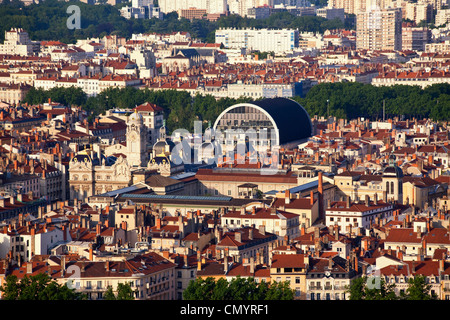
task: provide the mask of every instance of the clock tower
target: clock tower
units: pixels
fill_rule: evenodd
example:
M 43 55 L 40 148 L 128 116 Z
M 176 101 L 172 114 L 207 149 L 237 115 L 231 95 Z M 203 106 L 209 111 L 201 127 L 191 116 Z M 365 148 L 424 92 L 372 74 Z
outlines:
M 130 166 L 139 167 L 146 166 L 147 158 L 147 130 L 144 125 L 142 115 L 135 110 L 132 115 L 129 116 L 127 126 L 127 132 L 126 136 L 127 146 L 127 161 Z

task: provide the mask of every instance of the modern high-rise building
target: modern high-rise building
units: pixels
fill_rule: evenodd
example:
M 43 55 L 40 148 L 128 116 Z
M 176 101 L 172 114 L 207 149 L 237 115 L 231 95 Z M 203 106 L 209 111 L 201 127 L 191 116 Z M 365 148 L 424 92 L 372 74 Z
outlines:
M 401 8 L 393 8 L 381 9 L 378 7 L 373 7 L 357 14 L 357 32 L 356 43 L 357 49 L 378 50 L 402 50 L 402 13 Z
M 206 14 L 210 14 L 225 13 L 227 10 L 227 0 L 175 0 L 177 1 L 171 0 L 159 0 L 158 2 L 161 12 L 165 14 L 176 11 L 192 9 L 193 8 L 206 10 Z
M 283 52 L 290 51 L 297 47 L 298 47 L 299 38 L 299 34 L 298 30 L 290 29 L 243 29 L 227 28 L 216 30 L 215 36 L 216 43 L 222 43 L 225 48 L 236 49 L 243 49 L 265 52 Z
M 423 51 L 425 50 L 425 46 L 431 39 L 431 32 L 429 28 L 425 27 L 417 27 L 406 25 L 404 24 L 402 28 L 402 50 L 406 50 Z
M 439 9 L 441 10 L 437 10 L 435 18 L 435 25 L 437 26 L 441 26 L 447 24 L 450 20 L 450 9 Z

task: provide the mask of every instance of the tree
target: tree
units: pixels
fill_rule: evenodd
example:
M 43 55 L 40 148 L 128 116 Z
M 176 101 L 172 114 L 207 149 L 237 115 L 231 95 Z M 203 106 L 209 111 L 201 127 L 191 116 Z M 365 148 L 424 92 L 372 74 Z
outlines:
M 6 281 L 0 288 L 1 293 L 2 291 L 2 299 L 7 300 L 81 300 L 86 298 L 83 294 L 75 292 L 75 290 L 69 288 L 65 285 L 58 284 L 56 281 L 46 274 L 41 273 L 39 274 L 30 276 L 26 275 L 20 280 L 14 275 L 9 275 L 6 277 Z
M 107 289 L 103 295 L 103 299 L 106 300 L 116 300 L 116 297 L 113 291 L 112 286 L 108 286 Z
M 350 295 L 350 300 L 397 300 L 398 298 L 396 295 L 394 290 L 395 286 L 394 284 L 387 284 L 383 278 L 372 278 L 365 276 L 353 280 L 350 286 L 347 291 Z M 368 281 L 376 280 L 375 279 L 379 281 L 372 286 L 368 285 Z
M 117 300 L 134 300 L 134 295 L 135 291 L 133 291 L 130 284 L 128 283 L 122 284 L 124 283 L 119 283 L 117 289 L 116 301 Z
M 269 283 L 263 282 L 257 283 L 253 277 L 242 277 L 238 276 L 228 281 L 225 278 L 221 278 L 216 281 L 211 277 L 207 277 L 206 279 L 200 278 L 191 281 L 183 293 L 184 300 L 292 300 L 294 297 L 294 291 L 290 289 L 289 282 L 273 282 Z
M 406 295 L 404 298 L 407 300 L 434 300 L 438 298 L 434 295 L 430 295 L 431 284 L 426 284 L 426 278 L 421 275 L 408 279 L 408 288 L 406 291 Z
M 137 290 L 133 291 L 130 284 L 128 283 L 119 283 L 117 287 L 117 291 L 115 295 L 112 286 L 108 286 L 103 296 L 104 301 L 105 300 L 134 300 L 135 294 Z

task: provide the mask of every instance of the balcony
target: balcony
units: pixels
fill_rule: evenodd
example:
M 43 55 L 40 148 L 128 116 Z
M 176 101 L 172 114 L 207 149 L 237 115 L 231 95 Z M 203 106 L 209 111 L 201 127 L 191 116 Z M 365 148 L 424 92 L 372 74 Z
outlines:
M 322 286 L 318 285 L 320 286 L 314 285 L 310 285 L 309 288 L 309 290 L 322 290 Z

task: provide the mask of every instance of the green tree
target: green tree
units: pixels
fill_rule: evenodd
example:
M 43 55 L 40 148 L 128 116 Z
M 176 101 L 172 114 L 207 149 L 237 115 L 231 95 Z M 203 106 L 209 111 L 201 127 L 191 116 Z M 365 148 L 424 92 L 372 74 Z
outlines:
M 0 288 L 3 300 L 81 300 L 86 298 L 83 294 L 78 293 L 64 285 L 59 284 L 49 276 L 43 273 L 30 276 L 26 275 L 20 280 L 14 275 L 7 276 L 5 283 Z
M 426 279 L 424 276 L 420 275 L 421 276 L 416 276 L 408 280 L 408 285 L 409 285 L 406 291 L 406 295 L 404 298 L 407 300 L 434 300 L 438 298 L 434 295 L 430 295 L 431 284 L 426 284 Z
M 135 295 L 135 291 L 133 291 L 130 284 L 128 283 L 122 284 L 124 283 L 119 283 L 117 289 L 116 301 L 117 300 L 134 300 Z
M 242 277 L 238 276 L 228 281 L 223 278 L 219 279 L 216 281 L 211 277 L 207 277 L 206 279 L 200 278 L 191 281 L 183 293 L 184 300 L 292 300 L 294 297 L 294 291 L 289 286 L 289 282 L 273 282 L 269 283 L 263 282 L 257 283 L 253 277 Z
M 103 299 L 106 300 L 116 300 L 116 297 L 113 291 L 112 286 L 108 286 L 107 289 L 103 295 Z
M 375 282 L 375 279 L 365 276 L 353 280 L 347 291 L 350 295 L 350 300 L 397 300 L 398 298 L 396 295 L 394 290 L 395 286 L 394 284 L 387 284 L 382 278 L 378 278 L 379 282 Z M 368 281 L 374 281 L 372 285 L 368 285 Z

